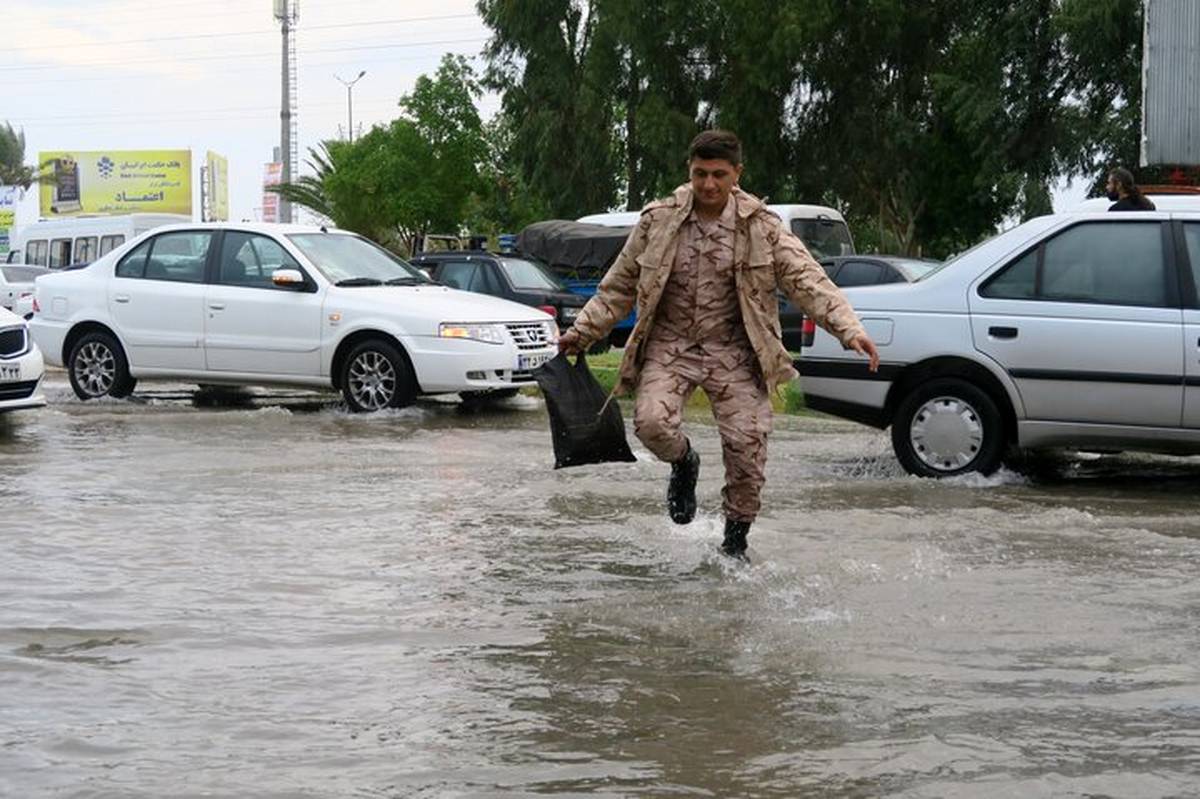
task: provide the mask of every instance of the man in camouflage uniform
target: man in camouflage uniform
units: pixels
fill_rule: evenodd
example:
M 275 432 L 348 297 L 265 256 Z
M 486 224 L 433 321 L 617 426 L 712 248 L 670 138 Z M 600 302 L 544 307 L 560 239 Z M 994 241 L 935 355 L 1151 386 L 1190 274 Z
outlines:
M 691 181 L 665 199 L 647 205 L 621 253 L 573 325 L 560 339 L 560 350 L 578 353 L 602 338 L 637 304 L 638 320 L 626 346 L 615 394 L 637 389 L 634 424 L 637 436 L 655 456 L 673 465 L 667 506 L 672 520 L 685 525 L 695 516 L 699 458 L 680 429 L 684 404 L 698 385 L 709 395 L 721 439 L 727 484 L 722 491 L 726 526 L 722 551 L 745 561 L 746 535 L 760 508 L 760 495 L 765 479 L 766 444 L 773 420 L 768 393 L 798 376 L 782 343 L 776 291 L 780 290 L 844 345 L 868 357 L 871 371 L 878 367 L 878 352 L 847 301 L 804 247 L 759 200 L 736 187 L 741 171 L 741 144 L 731 132 L 706 130 L 691 143 L 689 165 Z

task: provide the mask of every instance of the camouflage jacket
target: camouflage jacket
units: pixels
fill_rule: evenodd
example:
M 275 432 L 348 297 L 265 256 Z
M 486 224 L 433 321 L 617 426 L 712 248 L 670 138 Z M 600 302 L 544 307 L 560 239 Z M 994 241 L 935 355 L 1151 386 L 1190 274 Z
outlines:
M 845 345 L 864 330 L 848 301 L 802 244 L 759 199 L 736 188 L 731 196 L 737 205 L 734 256 L 735 287 L 748 337 L 770 390 L 797 377 L 791 357 L 783 345 L 776 291 L 782 291 L 792 302 Z M 636 387 L 642 362 L 642 349 L 653 327 L 656 310 L 675 260 L 680 228 L 691 212 L 693 193 L 686 183 L 670 196 L 647 205 L 626 244 L 573 325 L 587 345 L 601 339 L 637 305 L 638 318 L 625 349 L 614 394 L 624 394 Z

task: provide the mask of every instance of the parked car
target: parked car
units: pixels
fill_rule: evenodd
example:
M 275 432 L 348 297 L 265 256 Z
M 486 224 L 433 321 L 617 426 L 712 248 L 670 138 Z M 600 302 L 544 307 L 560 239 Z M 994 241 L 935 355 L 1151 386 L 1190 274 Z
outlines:
M 418 395 L 481 391 L 512 391 L 534 382 L 531 371 L 555 354 L 558 329 L 552 317 L 528 306 L 434 284 L 423 272 L 365 239 L 344 231 L 297 225 L 212 223 L 158 227 L 81 269 L 42 276 L 37 282 L 32 333 L 50 364 L 65 365 L 74 391 L 81 399 L 129 395 L 140 378 L 165 378 L 217 385 L 282 385 L 336 388 L 353 411 L 371 411 L 408 404 Z
M 894 452 L 907 472 L 928 476 L 994 471 L 1009 448 L 1070 447 L 1200 454 L 1200 200 L 1187 210 L 1123 213 L 1071 213 L 1035 218 L 980 245 L 913 283 L 845 289 L 878 348 L 883 362 L 876 374 L 868 372 L 859 356 L 845 352 L 829 334 L 819 331 L 798 362 L 808 406 L 881 428 L 890 426 Z
M 834 283 L 843 288 L 855 286 L 912 282 L 937 268 L 941 261 L 885 255 L 851 255 L 820 260 L 821 265 Z M 803 312 L 781 296 L 780 317 L 784 347 L 792 351 L 798 351 L 812 342 L 816 329 L 815 324 L 804 316 Z
M 535 259 L 480 250 L 471 251 L 449 250 L 445 251 L 420 253 L 410 263 L 424 270 L 436 281 L 450 287 L 495 296 L 537 308 L 554 317 L 560 328 L 570 327 L 587 300 L 570 291 L 557 276 Z
M 7 263 L 37 265 L 56 269 L 88 263 L 107 254 L 134 237 L 159 226 L 189 222 L 187 215 L 156 213 L 135 213 L 123 215 L 103 216 L 74 216 L 56 219 L 44 219 L 19 228 L 13 242 L 13 248 L 7 255 Z
M 38 276 L 50 272 L 46 268 L 34 266 L 22 266 L 0 265 L 0 307 L 15 312 L 19 301 L 23 298 L 33 297 L 34 282 Z
M 596 293 L 599 283 L 624 247 L 632 228 L 561 220 L 545 220 L 527 225 L 515 238 L 516 250 L 526 256 L 547 264 L 561 280 L 564 286 L 587 301 Z M 607 339 L 595 345 L 599 351 L 611 346 L 624 347 L 636 321 L 636 313 L 632 311 L 615 324 Z
M 40 407 L 46 404 L 44 395 L 40 391 L 44 370 L 42 353 L 33 341 L 25 320 L 0 307 L 0 412 Z

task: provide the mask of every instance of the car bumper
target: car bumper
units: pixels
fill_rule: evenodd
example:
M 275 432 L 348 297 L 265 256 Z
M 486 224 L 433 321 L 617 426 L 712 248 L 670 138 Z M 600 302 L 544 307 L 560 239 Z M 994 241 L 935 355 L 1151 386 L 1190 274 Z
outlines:
M 422 393 L 433 394 L 511 388 L 536 384 L 528 364 L 520 362 L 522 358 L 543 361 L 553 357 L 557 352 L 557 347 L 553 345 L 536 349 L 520 350 L 513 344 L 498 345 L 466 340 L 423 337 L 414 340 L 408 349 Z
M 44 364 L 41 352 L 35 345 L 30 352 L 17 358 L 0 360 L 4 366 L 17 366 L 20 372 L 14 378 L 8 377 L 0 381 L 0 412 L 41 407 L 47 404 L 42 389 L 42 380 L 44 373 Z
M 886 408 L 888 393 L 901 367 L 885 364 L 881 365 L 878 372 L 870 373 L 861 360 L 816 360 L 802 358 L 793 362 L 801 376 L 801 387 L 807 408 L 883 429 L 890 423 Z
M 58 367 L 63 367 L 62 355 L 63 347 L 70 326 L 67 322 L 50 321 L 36 314 L 33 319 L 29 321 L 29 329 L 36 346 L 40 350 L 47 364 Z

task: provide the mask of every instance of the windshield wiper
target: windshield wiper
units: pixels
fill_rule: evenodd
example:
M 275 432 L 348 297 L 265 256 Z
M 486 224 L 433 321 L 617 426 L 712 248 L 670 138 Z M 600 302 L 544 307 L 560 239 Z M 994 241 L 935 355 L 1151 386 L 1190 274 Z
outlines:
M 384 285 L 380 279 L 365 277 L 354 277 L 343 279 L 338 281 L 333 285 L 341 287 L 376 286 Z
M 401 286 L 424 285 L 432 282 L 426 279 L 413 276 L 407 276 L 403 277 L 399 277 L 387 280 L 385 285 L 394 286 Z

